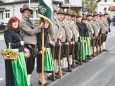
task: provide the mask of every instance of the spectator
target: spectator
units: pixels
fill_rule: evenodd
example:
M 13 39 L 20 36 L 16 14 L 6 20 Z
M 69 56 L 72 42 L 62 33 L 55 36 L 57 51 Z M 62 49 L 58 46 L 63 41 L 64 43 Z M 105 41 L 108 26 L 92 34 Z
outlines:
M 113 16 L 113 26 L 115 26 L 115 16 Z

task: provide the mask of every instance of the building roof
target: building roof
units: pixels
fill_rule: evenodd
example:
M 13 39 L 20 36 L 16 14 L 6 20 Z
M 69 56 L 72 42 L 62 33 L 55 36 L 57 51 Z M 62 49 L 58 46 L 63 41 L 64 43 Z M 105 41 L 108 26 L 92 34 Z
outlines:
M 13 2 L 1 3 L 0 4 L 1 5 L 7 5 L 18 4 L 27 3 L 29 1 L 24 1 L 26 0 L 22 1 L 19 1 Z
M 63 4 L 63 2 L 62 1 L 54 0 L 53 1 L 53 3 L 56 4 Z
M 22 1 L 9 2 L 5 3 L 0 3 L 0 5 L 8 5 L 17 4 L 28 3 L 28 0 L 24 0 Z M 56 4 L 63 4 L 63 2 L 56 0 L 54 0 L 53 3 Z M 36 2 L 37 4 L 38 0 L 29 0 L 32 2 Z
M 98 3 L 102 0 L 98 0 L 95 2 L 99 2 Z
M 60 6 L 63 8 L 82 8 L 82 6 L 71 5 L 67 4 L 64 4 Z
M 109 9 L 111 11 L 115 11 L 115 6 L 110 6 Z
M 1 0 L 0 0 L 0 3 L 5 3 Z

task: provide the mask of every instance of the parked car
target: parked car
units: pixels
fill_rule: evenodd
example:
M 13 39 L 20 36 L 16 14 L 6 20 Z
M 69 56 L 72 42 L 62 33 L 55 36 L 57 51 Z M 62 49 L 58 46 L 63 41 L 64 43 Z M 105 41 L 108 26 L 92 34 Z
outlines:
M 6 28 L 7 24 L 0 20 L 0 32 L 4 32 L 5 30 L 5 26 Z

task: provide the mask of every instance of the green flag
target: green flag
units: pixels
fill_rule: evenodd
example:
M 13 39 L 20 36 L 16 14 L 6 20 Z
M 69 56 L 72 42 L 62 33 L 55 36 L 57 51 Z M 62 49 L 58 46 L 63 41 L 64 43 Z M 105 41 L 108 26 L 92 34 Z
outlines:
M 53 7 L 52 0 L 38 0 L 38 16 L 48 20 L 52 25 L 53 23 Z

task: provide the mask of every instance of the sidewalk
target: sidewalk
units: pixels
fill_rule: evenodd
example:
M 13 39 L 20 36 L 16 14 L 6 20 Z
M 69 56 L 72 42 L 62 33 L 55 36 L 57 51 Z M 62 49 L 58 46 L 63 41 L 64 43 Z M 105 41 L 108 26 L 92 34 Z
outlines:
M 4 35 L 0 33 L 0 40 L 4 40 Z

